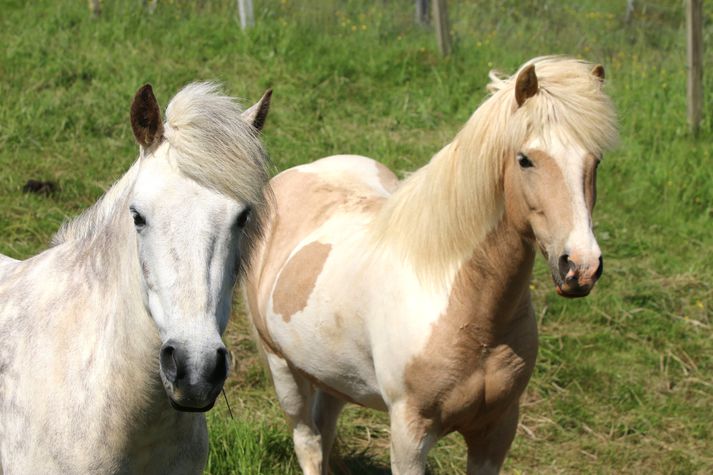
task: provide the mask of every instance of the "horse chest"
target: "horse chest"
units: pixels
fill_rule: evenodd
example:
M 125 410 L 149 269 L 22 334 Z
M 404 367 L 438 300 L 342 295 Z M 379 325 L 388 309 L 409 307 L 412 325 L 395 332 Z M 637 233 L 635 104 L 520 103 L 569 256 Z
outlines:
M 494 348 L 482 347 L 472 366 L 464 364 L 459 370 L 454 372 L 456 382 L 450 387 L 445 387 L 440 399 L 434 402 L 439 405 L 438 417 L 440 425 L 447 431 L 454 430 L 467 431 L 477 429 L 496 420 L 513 404 L 517 402 L 531 375 L 533 358 L 527 358 L 508 345 L 501 345 Z
M 453 336 L 449 345 L 441 347 L 440 352 L 434 352 L 413 362 L 408 369 L 406 381 L 411 403 L 421 418 L 429 420 L 444 432 L 478 430 L 494 422 L 517 402 L 531 376 L 537 352 L 537 338 L 534 318 L 525 317 L 513 330 L 512 334 L 501 342 L 489 344 L 480 343 L 463 329 L 462 334 Z

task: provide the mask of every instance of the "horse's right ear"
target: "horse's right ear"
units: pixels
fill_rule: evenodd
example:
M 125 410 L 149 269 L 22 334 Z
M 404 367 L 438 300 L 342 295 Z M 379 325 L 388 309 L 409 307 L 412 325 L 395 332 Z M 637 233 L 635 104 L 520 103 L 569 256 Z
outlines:
M 515 94 L 518 107 L 522 106 L 526 100 L 535 95 L 538 91 L 538 81 L 535 72 L 535 66 L 531 64 L 521 71 L 517 76 L 515 88 Z
M 131 124 L 135 138 L 142 147 L 147 148 L 159 143 L 163 136 L 164 131 L 159 106 L 150 84 L 145 84 L 136 93 L 131 106 Z

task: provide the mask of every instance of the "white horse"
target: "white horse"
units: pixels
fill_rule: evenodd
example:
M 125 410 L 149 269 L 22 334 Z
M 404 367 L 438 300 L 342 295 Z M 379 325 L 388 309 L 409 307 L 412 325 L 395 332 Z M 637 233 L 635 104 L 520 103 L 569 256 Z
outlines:
M 61 229 L 53 240 L 53 247 L 23 262 L 0 257 L 0 471 L 9 474 L 166 473 L 201 473 L 207 459 L 208 441 L 204 412 L 212 407 L 222 387 L 229 368 L 228 354 L 220 338 L 229 318 L 232 290 L 252 242 L 257 238 L 266 204 L 267 158 L 258 136 L 269 107 L 270 91 L 253 107 L 243 112 L 231 98 L 220 95 L 213 84 L 190 84 L 175 96 L 167 108 L 165 124 L 149 84 L 136 93 L 131 110 L 131 124 L 140 148 L 140 158 L 97 204 Z
M 419 474 L 425 471 L 426 454 L 439 438 L 452 431 L 461 432 L 468 446 L 468 473 L 497 473 L 516 433 L 520 397 L 532 373 L 537 351 L 537 331 L 528 286 L 537 246 L 549 261 L 558 294 L 569 296 L 586 296 L 602 272 L 601 253 L 592 231 L 591 213 L 595 202 L 595 172 L 603 151 L 613 145 L 617 136 L 614 109 L 602 89 L 603 67 L 565 58 L 551 57 L 532 60 L 510 79 L 492 78 L 491 95 L 476 111 L 459 134 L 424 167 L 400 183 L 386 167 L 362 156 L 334 156 L 288 170 L 271 180 L 276 205 L 263 241 L 246 276 L 246 297 L 251 318 L 266 354 L 279 400 L 291 423 L 296 453 L 305 474 L 326 473 L 338 415 L 346 401 L 389 412 L 391 424 L 391 467 L 396 474 Z

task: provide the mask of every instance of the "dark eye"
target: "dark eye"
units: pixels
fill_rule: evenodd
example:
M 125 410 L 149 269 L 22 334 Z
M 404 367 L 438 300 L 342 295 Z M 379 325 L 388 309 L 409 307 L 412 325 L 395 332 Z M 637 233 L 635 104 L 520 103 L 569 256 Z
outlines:
M 522 153 L 518 153 L 517 156 L 517 161 L 521 168 L 527 168 L 534 167 L 534 165 L 530 159 L 527 156 Z
M 251 212 L 251 208 L 250 207 L 246 207 L 239 215 L 236 221 L 236 225 L 240 228 L 246 227 L 245 226 L 249 218 Z
M 146 225 L 146 221 L 145 219 L 134 207 L 130 207 L 130 211 L 132 215 L 134 223 L 134 224 L 138 229 L 142 228 Z

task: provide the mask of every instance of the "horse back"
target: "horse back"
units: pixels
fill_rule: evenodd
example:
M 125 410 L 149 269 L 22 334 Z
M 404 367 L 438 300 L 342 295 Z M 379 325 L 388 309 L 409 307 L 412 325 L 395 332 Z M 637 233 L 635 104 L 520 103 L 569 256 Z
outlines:
M 247 279 L 259 287 L 275 279 L 277 273 L 301 242 L 336 215 L 341 213 L 373 215 L 398 185 L 398 179 L 388 168 L 369 158 L 352 155 L 339 155 L 325 158 L 286 170 L 272 179 L 270 184 L 274 195 L 274 200 L 265 234 L 265 238 L 256 251 Z

